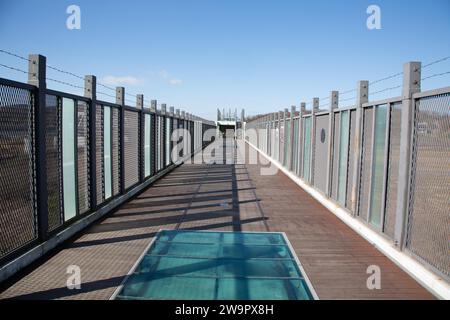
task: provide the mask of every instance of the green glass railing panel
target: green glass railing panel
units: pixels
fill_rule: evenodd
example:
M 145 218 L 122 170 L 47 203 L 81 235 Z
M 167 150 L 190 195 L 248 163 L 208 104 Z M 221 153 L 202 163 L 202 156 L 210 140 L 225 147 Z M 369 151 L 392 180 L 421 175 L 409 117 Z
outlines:
M 63 98 L 62 103 L 62 144 L 63 153 L 62 157 L 63 169 L 63 190 L 64 212 L 64 220 L 66 221 L 76 216 L 77 212 L 76 197 L 77 194 L 76 189 L 76 179 L 75 156 L 75 102 L 73 99 Z
M 372 157 L 372 168 L 371 191 L 369 220 L 371 224 L 379 228 L 381 224 L 382 204 L 383 183 L 385 159 L 385 149 L 387 110 L 387 105 L 381 105 L 375 108 L 375 122 L 374 147 Z

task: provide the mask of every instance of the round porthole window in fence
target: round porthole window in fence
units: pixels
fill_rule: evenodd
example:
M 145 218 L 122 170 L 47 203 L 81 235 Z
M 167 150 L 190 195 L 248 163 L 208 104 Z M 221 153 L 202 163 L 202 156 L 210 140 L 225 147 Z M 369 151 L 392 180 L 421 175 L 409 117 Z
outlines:
M 326 138 L 326 135 L 324 127 L 323 129 L 322 127 L 320 135 L 320 139 L 321 143 L 324 143 Z

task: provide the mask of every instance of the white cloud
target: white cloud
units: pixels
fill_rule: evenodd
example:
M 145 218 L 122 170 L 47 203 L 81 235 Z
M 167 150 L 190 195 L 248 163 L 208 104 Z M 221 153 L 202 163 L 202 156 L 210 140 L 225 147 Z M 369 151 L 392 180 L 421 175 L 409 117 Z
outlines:
M 178 85 L 182 84 L 182 80 L 180 79 L 170 79 L 169 82 L 169 84 L 174 85 Z
M 169 78 L 169 73 L 165 70 L 161 70 L 160 72 L 160 76 L 164 79 L 165 79 L 165 80 Z
M 106 84 L 109 85 L 119 86 L 120 85 L 129 85 L 134 86 L 138 85 L 142 83 L 142 80 L 137 78 L 138 77 L 130 76 L 114 76 L 108 75 L 110 76 L 105 76 L 102 81 Z
M 170 75 L 166 70 L 161 70 L 159 74 L 160 74 L 161 78 L 169 84 L 172 85 L 181 85 L 183 81 L 180 79 L 175 78 Z

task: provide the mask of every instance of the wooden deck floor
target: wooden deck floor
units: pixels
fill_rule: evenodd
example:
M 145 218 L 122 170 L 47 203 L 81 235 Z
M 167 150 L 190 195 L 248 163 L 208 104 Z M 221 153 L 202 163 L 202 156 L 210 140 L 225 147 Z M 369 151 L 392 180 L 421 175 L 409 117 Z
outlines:
M 434 297 L 387 258 L 343 223 L 281 172 L 273 176 L 260 175 L 260 165 L 238 164 L 234 165 L 214 164 L 186 164 L 176 169 L 135 198 L 122 206 L 114 213 L 89 228 L 79 237 L 66 243 L 55 252 L 31 266 L 0 289 L 0 298 L 35 299 L 108 299 L 159 229 L 171 229 L 255 231 L 282 231 L 286 233 L 320 299 L 430 299 Z M 70 290 L 66 288 L 67 275 L 66 270 L 69 265 L 79 265 L 82 275 L 82 286 L 80 290 Z M 381 290 L 368 290 L 366 284 L 367 276 L 366 271 L 369 265 L 378 265 L 381 269 Z

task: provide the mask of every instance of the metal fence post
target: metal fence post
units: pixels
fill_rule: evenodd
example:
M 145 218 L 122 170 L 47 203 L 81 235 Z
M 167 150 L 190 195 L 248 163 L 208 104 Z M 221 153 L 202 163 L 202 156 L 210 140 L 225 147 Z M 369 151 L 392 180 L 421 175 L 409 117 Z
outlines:
M 156 173 L 156 167 L 157 162 L 156 157 L 157 152 L 156 151 L 157 146 L 156 135 L 157 112 L 157 100 L 151 100 L 151 104 L 150 109 L 153 114 L 151 117 L 151 152 L 151 171 L 152 175 Z
M 260 129 L 261 133 L 260 134 L 262 138 L 262 143 L 261 150 L 264 152 L 266 152 L 267 144 L 267 131 L 266 129 L 267 119 L 266 115 L 261 118 L 261 124 Z
M 116 104 L 120 106 L 120 121 L 119 126 L 120 124 L 120 193 L 123 194 L 125 193 L 125 145 L 124 147 L 125 141 L 125 107 L 124 109 L 125 101 L 125 87 L 116 87 Z
M 191 153 L 191 144 L 190 127 L 190 115 L 187 111 L 185 114 L 186 124 L 186 128 L 188 135 L 187 144 L 188 142 L 187 148 L 188 154 L 190 157 Z
M 288 168 L 291 172 L 293 170 L 294 148 L 293 149 L 294 139 L 294 117 L 296 112 L 296 108 L 295 106 L 291 106 L 290 119 L 290 147 L 288 151 L 289 153 L 289 161 Z
M 139 111 L 138 116 L 139 116 L 138 127 L 139 144 L 138 148 L 138 152 L 139 156 L 138 155 L 139 162 L 138 166 L 139 170 L 139 180 L 140 182 L 144 181 L 145 174 L 144 170 L 145 166 L 144 165 L 145 161 L 144 157 L 145 157 L 144 153 L 145 145 L 144 147 L 145 139 L 145 117 L 143 112 L 144 104 L 144 94 L 136 94 L 136 107 Z
M 175 144 L 174 148 L 176 148 L 176 158 L 177 162 L 179 158 L 179 148 L 178 144 L 180 139 L 180 133 L 178 129 L 180 128 L 180 121 L 181 121 L 180 117 L 181 113 L 180 114 L 180 109 L 175 109 L 175 116 L 177 119 L 177 127 L 174 129 L 177 130 Z
M 246 125 L 245 120 L 245 109 L 242 109 L 241 112 L 241 127 L 242 133 L 241 133 L 244 140 L 245 138 L 245 128 L 246 130 L 245 125 Z
M 403 79 L 402 102 L 401 121 L 400 148 L 398 180 L 397 205 L 396 210 L 394 241 L 395 245 L 402 249 L 404 248 L 407 232 L 407 225 L 409 206 L 409 199 L 411 176 L 412 150 L 412 146 L 415 106 L 412 97 L 414 93 L 420 92 L 421 88 L 421 62 L 409 62 L 404 64 L 403 69 Z
M 191 155 L 194 155 L 195 149 L 195 140 L 194 123 L 194 116 L 193 114 L 189 114 L 190 121 L 190 125 L 191 141 Z M 236 132 L 235 133 L 236 135 Z
M 302 117 L 306 112 L 306 103 L 302 102 L 300 103 L 299 116 L 298 137 L 298 168 L 297 168 L 299 177 L 302 177 L 303 159 L 303 128 Z
M 273 144 L 272 138 L 274 133 L 273 130 L 274 126 L 273 124 L 274 120 L 274 116 L 273 113 L 270 113 L 269 116 L 269 120 L 268 125 L 269 137 L 267 154 L 273 157 L 272 150 L 272 142 Z
M 311 116 L 311 133 L 310 154 L 310 184 L 314 186 L 314 173 L 315 153 L 315 143 L 316 145 L 315 138 L 316 118 L 316 114 L 319 110 L 319 98 L 315 97 L 317 98 L 313 98 Z
M 166 127 L 166 112 L 167 106 L 164 102 L 162 105 L 161 103 L 161 114 L 162 118 L 161 119 L 161 134 L 160 139 L 161 137 L 162 151 L 161 159 L 162 163 L 162 168 L 165 168 L 166 166 L 166 145 L 165 141 Z
M 282 137 L 281 132 L 281 127 L 282 123 L 284 125 L 284 113 L 283 111 L 279 111 L 278 114 L 278 128 L 279 132 L 278 143 L 278 160 L 282 165 L 283 161 L 283 153 L 281 141 Z M 284 127 L 283 128 L 283 141 L 284 139 Z
M 173 133 L 175 129 L 174 127 L 174 123 L 175 109 L 172 105 L 169 110 L 170 115 L 171 119 L 170 124 L 170 150 L 169 154 L 170 158 L 170 163 L 173 163 L 172 154 L 172 153 L 174 146 L 174 142 L 172 138 Z
M 272 115 L 274 115 L 274 130 L 273 149 L 273 156 L 275 160 L 279 161 L 279 135 L 280 137 L 279 128 L 279 114 L 280 113 L 276 112 Z M 276 137 L 276 133 L 278 133 L 278 137 Z M 278 153 L 277 151 L 278 149 Z
M 273 113 L 269 113 L 268 116 L 268 123 L 267 127 L 268 131 L 268 137 L 267 152 L 266 152 L 269 156 L 273 157 L 273 142 L 274 142 L 272 138 L 274 133 L 274 115 Z
M 331 196 L 331 190 L 332 172 L 333 156 L 338 156 L 333 154 L 334 147 L 333 143 L 334 137 L 334 110 L 338 108 L 339 91 L 332 91 L 330 95 L 329 119 L 328 130 L 328 153 L 327 164 L 326 187 L 325 192 L 327 196 Z
M 267 143 L 267 131 L 268 119 L 268 115 L 264 115 L 262 118 L 261 129 L 261 135 L 263 138 L 263 146 L 261 150 L 266 153 L 267 151 L 268 144 Z
M 188 126 L 188 131 L 190 135 L 189 142 L 190 142 L 189 149 L 189 154 L 193 155 L 192 154 L 192 144 L 193 138 L 191 129 L 192 125 L 192 120 L 191 122 L 192 116 L 190 113 L 186 113 L 187 120 Z
M 47 238 L 48 228 L 48 197 L 47 174 L 46 151 L 46 139 L 45 135 L 46 125 L 46 57 L 41 55 L 29 54 L 28 77 L 28 83 L 36 87 L 35 98 L 34 122 L 35 130 L 35 149 L 36 191 L 37 213 L 37 232 L 39 240 L 42 241 Z
M 186 126 L 185 116 L 186 114 L 184 110 L 182 110 L 180 114 L 180 117 L 182 125 L 182 158 L 184 159 L 185 156 L 187 156 L 187 151 Z
M 286 149 L 286 145 L 288 133 L 286 132 L 287 126 L 286 127 L 287 122 L 286 120 L 288 116 L 289 111 L 288 108 L 285 108 L 283 112 L 283 123 L 284 129 L 283 140 L 284 138 L 282 149 L 283 158 L 282 156 L 282 162 L 281 162 L 284 167 L 286 161 L 287 164 L 287 155 L 285 151 Z
M 96 156 L 96 103 L 97 98 L 96 93 L 96 77 L 93 75 L 86 75 L 84 79 L 84 96 L 91 100 L 89 110 L 89 160 L 90 164 L 89 168 L 90 190 L 90 207 L 93 212 L 97 206 L 97 187 L 96 164 L 97 159 Z
M 265 118 L 266 117 L 262 116 L 259 121 L 258 135 L 260 142 L 260 150 L 261 150 L 264 152 L 265 145 L 264 147 L 265 142 L 263 132 L 262 128 L 263 130 L 264 126 Z
M 363 117 L 363 110 L 362 105 L 368 101 L 369 82 L 364 80 L 365 81 L 358 81 L 357 85 L 357 89 L 355 123 L 355 134 L 354 138 L 355 154 L 353 166 L 353 180 L 351 193 L 352 205 L 352 214 L 356 216 L 358 213 L 359 201 L 360 179 L 360 175 L 362 156 Z
M 191 148 L 190 143 L 191 139 L 190 134 L 190 115 L 187 111 L 185 114 L 186 124 L 186 129 L 189 136 L 189 139 L 187 139 L 188 145 L 187 149 L 189 156 L 191 153 Z

